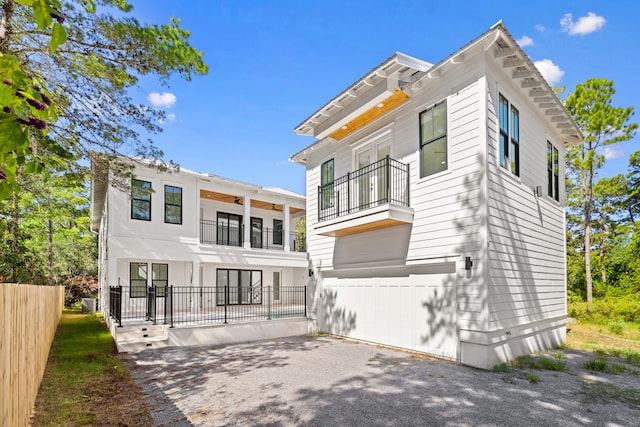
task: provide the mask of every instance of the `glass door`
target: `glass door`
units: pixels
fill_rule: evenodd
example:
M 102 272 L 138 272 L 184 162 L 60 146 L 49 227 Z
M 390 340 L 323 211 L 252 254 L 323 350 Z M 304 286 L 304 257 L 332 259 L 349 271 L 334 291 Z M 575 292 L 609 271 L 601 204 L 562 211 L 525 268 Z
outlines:
M 250 217 L 251 241 L 251 248 L 263 248 L 263 243 L 262 239 L 263 223 L 262 218 Z
M 359 209 L 366 209 L 388 201 L 388 187 L 386 169 L 384 162 L 377 163 L 390 155 L 390 141 L 388 135 L 383 139 L 368 145 L 356 151 L 356 167 L 359 174 L 355 177 L 356 193 L 356 202 Z
M 216 242 L 218 245 L 237 246 L 242 246 L 242 235 L 241 231 L 242 227 L 242 216 L 240 215 L 218 212 L 217 217 L 217 237 Z

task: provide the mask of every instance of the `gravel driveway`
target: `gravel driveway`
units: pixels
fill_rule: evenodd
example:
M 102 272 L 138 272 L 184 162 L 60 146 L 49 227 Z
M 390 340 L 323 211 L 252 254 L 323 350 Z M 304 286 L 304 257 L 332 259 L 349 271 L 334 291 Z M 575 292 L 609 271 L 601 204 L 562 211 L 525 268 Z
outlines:
M 484 371 L 409 353 L 325 336 L 311 337 L 306 336 L 219 347 L 187 347 L 149 350 L 136 354 L 123 354 L 152 409 L 154 426 L 293 426 L 473 426 L 484 425 L 509 426 L 640 426 L 640 377 L 638 368 L 624 365 L 621 360 L 609 359 L 622 373 L 592 373 L 583 367 L 584 361 L 596 358 L 590 353 L 567 350 L 562 353 L 567 367 L 562 371 L 519 369 L 509 372 Z

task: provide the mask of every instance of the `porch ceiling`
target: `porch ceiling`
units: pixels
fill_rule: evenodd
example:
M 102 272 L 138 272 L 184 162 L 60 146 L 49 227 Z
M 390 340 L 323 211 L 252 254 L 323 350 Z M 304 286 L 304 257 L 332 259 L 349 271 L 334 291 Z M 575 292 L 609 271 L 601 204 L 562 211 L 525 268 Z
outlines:
M 407 93 L 396 87 L 394 90 L 394 94 L 388 97 L 375 106 L 343 125 L 333 132 L 329 134 L 329 137 L 338 140 L 342 139 L 353 132 L 369 123 L 401 104 L 407 101 L 410 97 Z
M 233 204 L 244 205 L 244 196 L 235 195 L 207 190 L 201 189 L 200 192 L 200 197 L 210 200 Z M 257 209 L 270 210 L 281 212 L 283 211 L 283 204 L 274 203 L 251 198 L 250 206 Z M 303 209 L 290 206 L 288 211 L 293 215 L 303 211 Z

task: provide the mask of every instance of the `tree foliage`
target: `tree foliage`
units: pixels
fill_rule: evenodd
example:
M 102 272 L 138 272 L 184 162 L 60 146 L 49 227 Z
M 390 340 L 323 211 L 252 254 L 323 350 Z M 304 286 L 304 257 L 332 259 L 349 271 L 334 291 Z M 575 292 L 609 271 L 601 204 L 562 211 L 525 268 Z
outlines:
M 584 142 L 569 149 L 567 153 L 567 165 L 569 173 L 569 179 L 575 179 L 574 192 L 567 195 L 573 196 L 573 206 L 581 218 L 584 231 L 583 255 L 585 264 L 586 297 L 590 313 L 592 309 L 593 284 L 591 263 L 592 237 L 592 223 L 594 207 L 594 181 L 597 171 L 602 165 L 605 159 L 597 150 L 604 146 L 632 139 L 639 125 L 633 123 L 629 123 L 633 114 L 633 107 L 614 107 L 612 103 L 615 92 L 613 81 L 599 78 L 594 78 L 577 85 L 575 91 L 566 98 L 565 106 L 572 116 L 584 137 Z
M 0 138 L 11 142 L 0 147 L 0 198 L 6 198 L 17 189 L 16 174 L 19 166 L 24 165 L 22 173 L 41 173 L 49 168 L 49 159 L 64 160 L 71 168 L 93 151 L 114 155 L 137 156 L 156 160 L 162 158 L 162 152 L 150 140 L 143 140 L 140 133 L 151 134 L 161 131 L 157 124 L 163 115 L 162 111 L 134 103 L 127 91 L 144 75 L 154 75 L 165 85 L 173 74 L 189 80 L 195 75 L 205 74 L 208 70 L 201 53 L 189 44 L 189 31 L 180 27 L 180 19 L 171 19 L 167 25 L 144 24 L 129 15 L 133 7 L 125 0 L 2 0 L 2 30 L 0 36 L 0 67 L 4 83 L 0 83 L 0 125 Z

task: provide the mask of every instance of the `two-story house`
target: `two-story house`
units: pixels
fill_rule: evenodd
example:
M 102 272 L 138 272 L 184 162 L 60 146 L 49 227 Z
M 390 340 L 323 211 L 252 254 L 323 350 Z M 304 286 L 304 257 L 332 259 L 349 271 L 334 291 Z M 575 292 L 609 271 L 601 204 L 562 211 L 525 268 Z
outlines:
M 291 157 L 307 168 L 307 204 L 308 252 L 314 275 L 318 330 L 339 335 L 424 352 L 485 368 L 524 354 L 553 347 L 565 341 L 566 305 L 564 182 L 564 147 L 583 138 L 561 101 L 500 21 L 483 34 L 435 65 L 397 52 L 371 70 L 294 128 L 297 134 L 315 137 L 316 141 Z
M 304 227 L 296 229 L 296 221 L 305 215 L 305 197 L 280 188 L 266 188 L 213 175 L 193 172 L 185 169 L 171 172 L 161 172 L 142 161 L 131 162 L 134 167 L 130 192 L 123 191 L 111 185 L 113 174 L 104 158 L 96 155 L 92 161 L 91 230 L 99 234 L 99 294 L 102 312 L 109 323 L 155 323 L 174 326 L 201 326 L 280 317 L 305 317 L 305 287 L 309 278 Z M 196 332 L 172 331 L 175 337 L 170 344 L 218 343 L 226 342 L 202 331 L 195 342 L 192 337 Z M 297 312 L 291 311 L 293 299 L 297 301 Z M 300 330 L 307 333 L 305 318 Z M 254 338 L 270 337 L 257 332 Z M 242 334 L 237 334 L 237 339 L 242 341 Z

